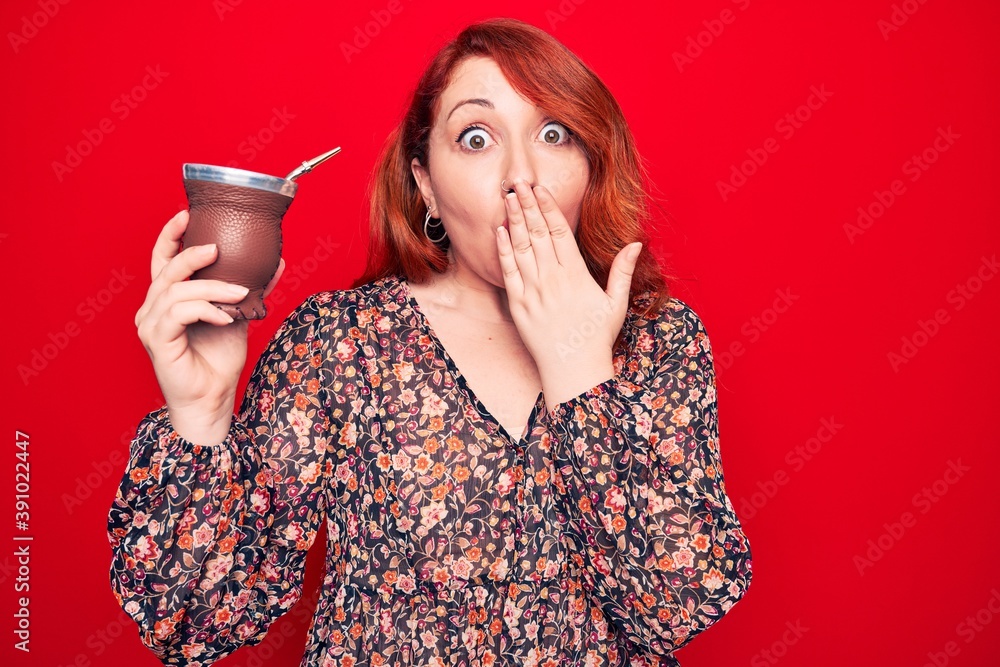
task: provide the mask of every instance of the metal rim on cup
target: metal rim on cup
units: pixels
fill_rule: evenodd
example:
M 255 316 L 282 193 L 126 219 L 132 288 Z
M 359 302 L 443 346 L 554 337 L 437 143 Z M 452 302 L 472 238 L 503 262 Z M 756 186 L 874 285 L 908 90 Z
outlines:
M 207 181 L 246 187 L 273 192 L 290 197 L 294 197 L 298 186 L 296 182 L 260 173 L 239 169 L 214 165 L 187 163 L 183 163 L 183 179 Z

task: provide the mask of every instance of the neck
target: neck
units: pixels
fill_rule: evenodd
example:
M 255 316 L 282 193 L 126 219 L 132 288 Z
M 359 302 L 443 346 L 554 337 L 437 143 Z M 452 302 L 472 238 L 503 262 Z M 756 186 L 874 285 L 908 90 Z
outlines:
M 509 309 L 506 290 L 484 279 L 474 271 L 470 270 L 461 260 L 457 261 L 449 247 L 449 266 L 443 274 L 433 274 L 424 286 L 432 289 L 438 306 L 445 309 L 459 312 L 476 320 L 491 324 L 507 324 L 513 326 L 513 321 Z

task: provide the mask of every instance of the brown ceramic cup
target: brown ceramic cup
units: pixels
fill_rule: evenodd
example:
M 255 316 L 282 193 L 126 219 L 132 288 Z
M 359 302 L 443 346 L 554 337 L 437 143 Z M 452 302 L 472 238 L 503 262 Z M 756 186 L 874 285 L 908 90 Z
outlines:
M 242 301 L 236 304 L 211 302 L 235 319 L 251 320 L 265 318 L 267 311 L 262 296 L 264 289 L 276 273 L 281 257 L 281 222 L 295 195 L 298 183 L 269 175 L 221 166 L 188 163 L 183 165 L 184 184 L 189 204 L 189 222 L 182 240 L 184 247 L 216 243 L 218 249 L 216 262 L 192 273 L 191 279 L 214 279 L 247 287 L 250 291 Z

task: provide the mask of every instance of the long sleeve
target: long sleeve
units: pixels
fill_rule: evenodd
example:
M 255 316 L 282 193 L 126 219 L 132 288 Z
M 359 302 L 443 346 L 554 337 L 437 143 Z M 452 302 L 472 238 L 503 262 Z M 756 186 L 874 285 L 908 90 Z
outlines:
M 183 439 L 170 425 L 166 405 L 144 417 L 130 446 L 130 458 L 107 520 L 113 557 L 109 579 L 120 605 L 138 623 L 141 639 L 166 665 L 208 665 L 245 645 L 259 644 L 273 621 L 291 608 L 301 595 L 305 560 L 325 514 L 325 489 L 332 465 L 329 455 L 341 425 L 328 388 L 344 370 L 330 331 L 338 316 L 336 305 L 327 307 L 331 292 L 311 296 L 285 319 L 258 360 L 229 433 L 222 444 L 196 444 Z
M 669 654 L 721 618 L 746 593 L 752 578 L 751 549 L 726 492 L 719 450 L 715 375 L 709 339 L 697 314 L 676 298 L 663 309 L 660 319 L 641 321 L 632 353 L 615 376 L 549 411 L 552 438 L 550 455 L 562 481 L 560 501 L 569 520 L 567 528 L 595 597 L 611 620 L 634 642 L 657 654 Z

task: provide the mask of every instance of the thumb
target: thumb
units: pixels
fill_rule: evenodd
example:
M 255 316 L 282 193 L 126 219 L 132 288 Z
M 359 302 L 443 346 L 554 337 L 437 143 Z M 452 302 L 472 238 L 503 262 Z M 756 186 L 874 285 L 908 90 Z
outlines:
M 262 298 L 265 298 L 270 295 L 284 271 L 285 265 L 284 258 L 279 258 L 279 265 L 274 275 L 264 289 L 262 293 Z
M 642 242 L 636 242 L 625 247 L 616 257 L 609 273 L 608 287 L 606 292 L 615 305 L 628 304 L 631 283 L 638 257 L 642 248 Z

